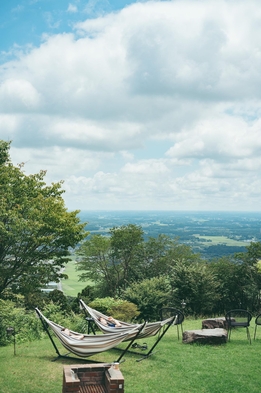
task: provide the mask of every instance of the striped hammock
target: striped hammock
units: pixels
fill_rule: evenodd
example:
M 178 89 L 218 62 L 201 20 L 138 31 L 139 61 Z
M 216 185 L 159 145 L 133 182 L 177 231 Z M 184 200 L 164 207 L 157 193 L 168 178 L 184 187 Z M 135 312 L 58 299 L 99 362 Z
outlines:
M 64 327 L 50 320 L 44 316 L 37 307 L 35 310 L 41 319 L 43 323 L 51 329 L 64 347 L 69 351 L 74 354 L 80 357 L 86 357 L 94 355 L 98 353 L 106 351 L 115 347 L 125 340 L 131 335 L 134 337 L 138 332 L 138 330 L 136 327 L 131 330 L 129 328 L 127 331 L 117 330 L 110 334 L 102 335 L 104 334 L 96 335 L 92 335 L 84 334 L 83 339 L 79 339 L 82 335 L 82 334 L 69 330 L 69 331 L 73 336 L 68 335 L 63 331 Z
M 118 335 L 119 332 L 125 333 L 124 332 L 128 333 L 126 337 L 122 340 L 125 341 L 132 339 L 135 334 L 135 329 L 141 329 L 143 324 L 133 324 L 120 321 L 121 327 L 113 327 L 102 324 L 99 319 L 102 317 L 108 322 L 108 317 L 102 313 L 86 305 L 83 300 L 80 300 L 80 304 L 83 309 L 88 313 L 100 330 L 105 334 L 114 334 Z M 146 323 L 144 327 L 136 337 L 136 339 L 142 339 L 156 335 L 161 329 L 164 325 L 169 324 L 175 324 L 175 315 L 169 318 L 161 321 L 153 322 Z

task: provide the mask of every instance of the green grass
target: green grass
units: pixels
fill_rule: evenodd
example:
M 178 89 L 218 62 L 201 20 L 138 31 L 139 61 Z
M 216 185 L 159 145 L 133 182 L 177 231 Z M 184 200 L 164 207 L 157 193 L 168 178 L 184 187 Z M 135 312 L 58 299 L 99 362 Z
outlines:
M 229 246 L 242 246 L 246 247 L 248 244 L 247 242 L 239 241 L 232 239 L 229 238 L 225 236 L 203 236 L 196 234 L 197 235 L 193 235 L 200 240 L 201 239 L 203 239 L 209 241 L 209 243 L 205 243 L 204 241 L 204 245 L 216 245 L 223 244 Z
M 83 290 L 89 283 L 90 286 L 90 283 L 81 281 L 79 281 L 79 276 L 82 272 L 76 271 L 76 264 L 74 259 L 67 264 L 65 268 L 64 273 L 68 275 L 68 279 L 64 280 L 62 280 L 62 289 L 65 295 L 68 296 L 77 297 L 77 294 Z
M 125 354 L 125 362 L 119 365 L 125 379 L 125 393 L 165 393 L 169 392 L 182 393 L 224 393 L 228 391 L 234 393 L 259 393 L 261 381 L 260 369 L 261 339 L 261 328 L 258 332 L 256 341 L 252 341 L 252 346 L 248 343 L 245 329 L 238 329 L 232 332 L 231 341 L 220 346 L 185 344 L 177 340 L 176 327 L 171 327 L 156 348 L 153 356 L 141 362 L 136 362 L 139 356 L 131 354 Z M 0 391 L 4 393 L 56 393 L 62 391 L 62 377 L 63 365 L 70 364 L 82 363 L 82 359 L 72 360 L 61 358 L 52 363 L 56 355 L 53 347 L 49 339 L 17 345 L 15 357 L 13 353 L 13 346 L 2 347 L 0 351 Z M 118 358 L 119 352 L 114 349 L 88 359 L 109 362 Z M 201 320 L 194 321 L 185 319 L 184 326 L 185 330 L 201 328 Z M 155 337 L 145 340 L 149 346 L 155 342 Z M 252 320 L 251 334 L 253 338 L 254 324 Z M 63 353 L 67 352 L 58 344 L 59 350 Z

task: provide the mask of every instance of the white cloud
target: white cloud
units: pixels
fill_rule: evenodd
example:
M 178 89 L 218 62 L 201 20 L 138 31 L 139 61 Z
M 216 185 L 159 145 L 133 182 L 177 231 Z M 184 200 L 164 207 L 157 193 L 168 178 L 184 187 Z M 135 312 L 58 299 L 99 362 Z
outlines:
M 206 157 L 218 160 L 233 160 L 239 158 L 252 157 L 256 154 L 260 155 L 261 149 L 261 126 L 260 121 L 254 122 L 254 125 L 247 124 L 242 118 L 232 118 L 228 116 L 211 117 L 211 119 L 207 118 L 196 124 L 197 125 L 177 135 L 175 145 L 169 149 L 166 155 L 172 157 L 180 158 L 185 157 Z
M 120 11 L 77 23 L 73 32 L 46 36 L 40 47 L 28 47 L 17 55 L 17 59 L 0 66 L 0 130 L 2 138 L 13 140 L 12 155 L 15 161 L 29 161 L 26 165 L 28 172 L 35 168 L 48 169 L 48 179 L 65 179 L 66 197 L 70 206 L 81 207 L 89 200 L 93 208 L 199 208 L 246 209 L 247 196 L 254 209 L 257 196 L 253 186 L 260 184 L 261 116 L 260 106 L 261 60 L 261 9 L 257 0 L 241 1 L 232 0 L 210 1 L 179 0 L 174 2 L 154 2 L 136 3 Z M 67 13 L 76 13 L 78 9 L 74 3 L 69 3 Z M 99 3 L 88 3 L 89 11 Z M 48 20 L 52 24 L 52 13 L 47 13 Z M 160 150 L 163 140 L 165 148 Z
M 32 110 L 39 109 L 41 103 L 41 99 L 40 95 L 34 87 L 30 82 L 24 79 L 6 79 L 0 87 L 0 103 L 2 111 L 9 112 L 31 111 Z
M 127 173 L 138 175 L 138 174 L 142 174 L 146 176 L 160 174 L 160 175 L 165 173 L 169 171 L 165 163 L 161 160 L 143 160 L 136 163 L 129 163 L 125 165 L 122 169 L 122 172 Z
M 67 10 L 67 12 L 73 13 L 77 13 L 78 11 L 78 9 L 76 5 L 69 3 Z

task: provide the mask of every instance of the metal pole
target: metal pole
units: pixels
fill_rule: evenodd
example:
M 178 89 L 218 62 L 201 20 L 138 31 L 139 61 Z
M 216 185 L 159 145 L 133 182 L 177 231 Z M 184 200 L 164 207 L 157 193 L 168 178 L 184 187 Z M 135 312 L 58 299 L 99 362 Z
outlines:
M 14 351 L 14 355 L 16 355 L 16 341 L 15 334 L 16 336 L 15 328 L 11 327 L 8 327 L 6 330 L 6 331 L 9 336 L 12 335 L 13 337 Z

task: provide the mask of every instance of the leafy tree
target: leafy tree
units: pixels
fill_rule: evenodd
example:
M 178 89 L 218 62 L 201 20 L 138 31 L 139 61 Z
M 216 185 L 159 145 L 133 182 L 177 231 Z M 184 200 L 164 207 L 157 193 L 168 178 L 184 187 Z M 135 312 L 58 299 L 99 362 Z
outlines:
M 140 256 L 142 248 L 143 241 L 143 231 L 141 227 L 133 224 L 127 224 L 129 225 L 118 227 L 113 228 L 110 230 L 111 238 L 111 242 L 112 258 L 114 270 L 116 275 L 117 283 L 119 288 L 124 290 L 128 286 L 130 282 L 139 278 L 138 274 L 141 261 Z
M 154 277 L 169 274 L 171 267 L 181 263 L 191 264 L 195 262 L 200 261 L 200 256 L 194 253 L 191 247 L 184 244 L 179 244 L 177 238 L 173 239 L 168 236 L 164 235 L 160 235 L 156 238 L 149 238 L 148 242 L 144 245 L 144 251 L 146 264 L 143 264 L 147 269 L 145 277 Z
M 143 261 L 142 265 L 140 269 L 140 275 L 143 279 L 147 278 L 158 277 L 168 272 L 168 266 L 169 258 L 168 260 L 169 250 L 177 245 L 177 241 L 172 239 L 166 235 L 160 234 L 157 238 L 149 237 L 148 241 L 144 243 L 143 248 L 143 253 L 142 257 Z
M 259 311 L 260 305 L 261 278 L 261 274 L 259 270 L 258 263 L 261 257 L 261 242 L 251 242 L 249 246 L 246 247 L 247 251 L 242 253 L 235 253 L 235 259 L 238 264 L 240 268 L 241 275 L 242 289 L 242 297 L 240 302 L 243 308 L 247 308 L 254 311 Z
M 68 299 L 67 298 L 61 290 L 55 289 L 48 294 L 48 300 L 54 303 L 54 304 L 58 304 L 61 308 L 62 310 L 66 311 L 70 311 L 71 309 L 68 303 Z
M 178 305 L 184 298 L 186 305 L 186 312 L 195 316 L 206 315 L 210 315 L 213 311 L 216 303 L 219 298 L 219 284 L 217 281 L 215 276 L 204 262 L 188 263 L 185 261 L 181 261 L 171 268 L 169 276 L 173 294 L 172 303 Z
M 115 291 L 116 283 L 116 278 L 114 270 L 113 262 L 111 257 L 110 238 L 100 235 L 94 235 L 82 243 L 80 247 L 75 251 L 78 257 L 77 270 L 84 272 L 79 275 L 79 280 L 85 281 L 92 280 L 96 285 L 96 290 L 100 296 L 113 296 Z
M 233 309 L 241 308 L 242 291 L 241 268 L 231 257 L 223 257 L 219 259 L 210 263 L 208 267 L 210 271 L 215 275 L 219 288 L 219 297 L 215 304 L 215 312 L 218 314 L 224 315 L 226 311 Z
M 229 257 L 223 257 L 209 264 L 209 268 L 214 274 L 219 285 L 219 299 L 216 305 L 216 313 L 222 313 L 232 309 L 243 308 L 252 311 L 259 311 L 260 304 L 261 274 L 258 267 L 258 262 L 261 256 L 261 243 L 257 242 L 256 243 L 252 243 L 246 248 L 246 252 L 237 253 Z
M 250 266 L 256 266 L 257 262 L 260 260 L 261 256 L 261 243 L 259 242 L 251 242 L 249 246 L 246 247 L 247 252 L 237 253 L 235 254 L 235 258 L 240 261 Z
M 48 187 L 44 181 L 45 171 L 41 171 L 37 174 L 27 175 L 23 172 L 23 164 L 15 167 L 11 162 L 9 156 L 10 144 L 0 140 L 0 295 L 7 287 L 18 293 L 27 293 L 42 286 L 50 281 L 58 281 L 62 275 L 61 270 L 70 258 L 70 248 L 76 246 L 86 235 L 84 228 L 85 224 L 81 223 L 77 215 L 79 211 L 67 212 L 62 196 L 63 191 L 61 188 L 62 182 L 54 183 Z
M 114 297 L 119 296 L 122 290 L 125 289 L 128 283 L 136 279 L 138 275 L 140 260 L 138 257 L 140 248 L 143 241 L 143 232 L 141 228 L 135 225 L 130 224 L 128 225 L 110 229 L 110 237 L 99 235 L 94 235 L 82 243 L 76 253 L 80 258 L 76 269 L 85 271 L 80 276 L 80 280 L 94 280 L 98 289 L 99 296 L 110 296 Z
M 148 321 L 154 321 L 159 319 L 159 312 L 163 305 L 168 303 L 170 298 L 170 291 L 171 289 L 167 278 L 162 276 L 163 277 L 155 277 L 150 279 L 146 279 L 140 282 L 132 283 L 125 291 L 123 297 L 132 303 L 136 304 L 140 312 L 139 318 Z

